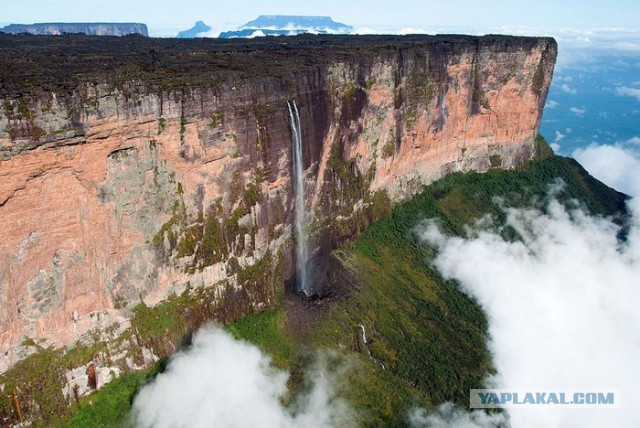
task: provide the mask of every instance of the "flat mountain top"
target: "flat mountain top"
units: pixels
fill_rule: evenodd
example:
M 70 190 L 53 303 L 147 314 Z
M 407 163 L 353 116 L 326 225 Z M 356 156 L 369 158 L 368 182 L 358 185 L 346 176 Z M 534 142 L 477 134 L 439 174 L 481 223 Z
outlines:
M 347 32 L 353 28 L 348 25 L 333 21 L 332 17 L 324 16 L 301 16 L 279 15 L 261 15 L 256 19 L 247 23 L 239 28 L 270 28 L 274 27 L 280 29 L 288 27 L 295 27 L 324 29 Z
M 197 21 L 194 26 L 187 30 L 179 32 L 177 35 L 177 38 L 194 38 L 199 34 L 208 32 L 213 28 L 202 21 Z
M 38 35 L 58 35 L 68 33 L 81 33 L 87 35 L 114 36 L 124 36 L 130 34 L 140 34 L 144 36 L 148 36 L 148 30 L 146 25 L 142 23 L 111 23 L 105 22 L 83 23 L 72 23 L 54 22 L 52 23 L 18 24 L 10 24 L 0 29 L 1 32 L 16 34 L 26 33 Z
M 212 82 L 239 79 L 255 76 L 295 76 L 297 69 L 312 67 L 339 59 L 397 54 L 401 51 L 417 49 L 433 55 L 450 55 L 480 49 L 489 49 L 502 52 L 532 49 L 542 38 L 502 36 L 485 36 L 481 37 L 454 35 L 429 36 L 425 35 L 398 36 L 384 35 L 359 36 L 345 35 L 306 35 L 241 39 L 173 39 L 151 38 L 134 35 L 123 37 L 98 37 L 79 34 L 51 36 L 0 34 L 0 96 L 18 96 L 41 91 L 72 92 L 81 82 L 104 83 L 144 82 L 148 86 L 166 89 L 204 85 L 211 86 Z

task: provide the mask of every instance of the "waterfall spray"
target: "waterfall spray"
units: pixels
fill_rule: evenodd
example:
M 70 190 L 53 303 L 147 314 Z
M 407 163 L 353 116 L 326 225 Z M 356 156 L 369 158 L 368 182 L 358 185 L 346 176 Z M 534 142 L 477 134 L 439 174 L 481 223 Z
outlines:
M 296 253 L 297 283 L 297 288 L 308 296 L 312 295 L 312 288 L 307 264 L 308 258 L 308 245 L 306 231 L 306 220 L 304 187 L 304 168 L 302 154 L 302 139 L 300 119 L 298 110 L 295 101 L 290 101 L 288 104 L 289 117 L 292 130 L 293 149 L 293 176 L 295 199 L 294 225 L 295 231 Z

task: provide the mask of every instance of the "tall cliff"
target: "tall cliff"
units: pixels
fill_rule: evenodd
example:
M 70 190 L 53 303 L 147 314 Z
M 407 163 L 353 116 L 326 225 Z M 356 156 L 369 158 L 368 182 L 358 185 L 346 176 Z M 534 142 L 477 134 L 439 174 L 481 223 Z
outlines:
M 0 29 L 2 32 L 14 34 L 27 33 L 37 35 L 61 35 L 67 33 L 71 34 L 76 33 L 81 33 L 87 35 L 110 36 L 124 36 L 134 34 L 139 34 L 144 36 L 148 36 L 147 25 L 140 23 L 37 23 L 35 24 L 10 24 Z
M 543 38 L 441 36 L 301 37 L 270 40 L 180 40 L 70 36 L 55 38 L 0 35 L 0 217 L 3 221 L 0 243 L 0 372 L 44 345 L 65 346 L 106 334 L 116 336 L 126 331 L 141 302 L 151 307 L 175 295 L 197 299 L 201 308 L 184 316 L 189 329 L 212 317 L 224 322 L 273 305 L 286 282 L 295 276 L 292 227 L 293 207 L 291 132 L 286 101 L 296 101 L 302 122 L 307 207 L 314 219 L 309 226 L 313 254 L 318 258 L 385 213 L 390 204 L 407 197 L 448 172 L 511 167 L 535 155 L 538 128 L 557 53 L 555 40 Z M 154 352 L 175 346 L 148 342 L 138 336 L 138 341 Z M 316 266 L 318 282 L 322 282 L 322 266 Z

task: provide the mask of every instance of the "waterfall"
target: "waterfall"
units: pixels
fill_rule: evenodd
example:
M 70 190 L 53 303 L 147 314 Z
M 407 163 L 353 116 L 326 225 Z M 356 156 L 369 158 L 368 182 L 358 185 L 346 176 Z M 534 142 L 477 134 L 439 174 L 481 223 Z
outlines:
M 292 131 L 293 153 L 293 176 L 295 199 L 294 225 L 295 233 L 297 281 L 297 288 L 308 296 L 312 295 L 312 287 L 307 264 L 308 256 L 308 247 L 306 231 L 306 220 L 305 203 L 304 169 L 302 153 L 302 139 L 300 119 L 298 110 L 295 101 L 290 101 L 288 104 L 289 117 Z

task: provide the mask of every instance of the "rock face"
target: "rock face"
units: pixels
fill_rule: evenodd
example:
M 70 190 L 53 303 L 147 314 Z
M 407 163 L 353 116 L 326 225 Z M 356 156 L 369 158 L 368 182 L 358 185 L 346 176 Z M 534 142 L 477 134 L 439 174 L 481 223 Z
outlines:
M 556 41 L 545 38 L 481 37 L 313 37 L 283 38 L 276 41 L 157 40 L 140 38 L 108 39 L 102 43 L 81 35 L 60 38 L 0 36 L 1 75 L 0 81 L 0 217 L 3 221 L 0 243 L 0 373 L 29 353 L 26 341 L 65 347 L 92 332 L 127 328 L 133 309 L 142 302 L 151 307 L 174 295 L 206 290 L 209 315 L 223 322 L 273 305 L 285 282 L 295 276 L 292 230 L 293 204 L 291 131 L 286 101 L 296 100 L 302 124 L 307 206 L 314 219 L 308 226 L 314 256 L 322 255 L 355 235 L 389 206 L 449 172 L 511 167 L 535 155 L 535 140 L 557 53 Z M 32 64 L 48 69 L 48 74 L 39 73 Z
M 124 36 L 132 34 L 140 34 L 144 36 L 148 36 L 147 25 L 139 23 L 37 23 L 35 24 L 11 24 L 0 29 L 2 32 L 14 34 L 27 33 L 37 35 L 59 35 L 67 33 L 81 33 L 87 35 L 112 36 Z

